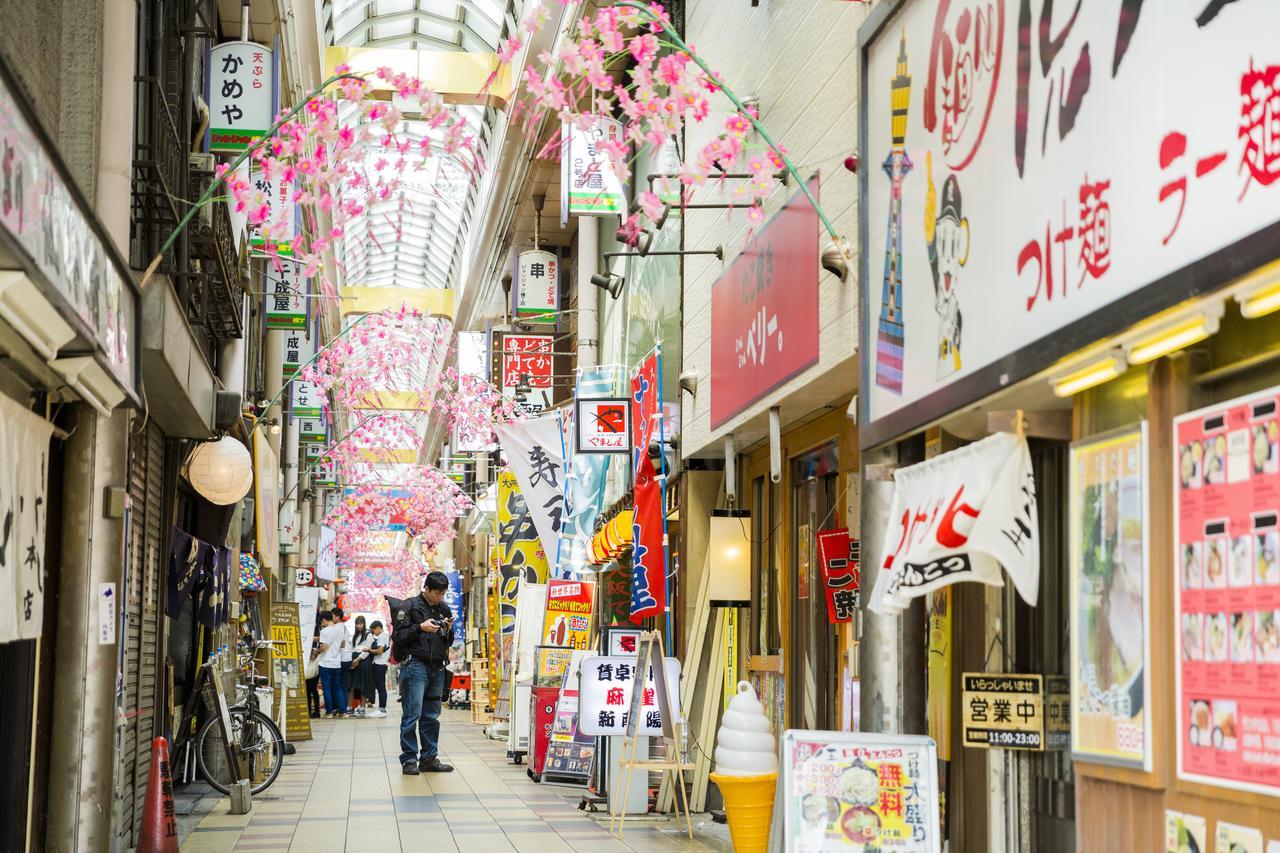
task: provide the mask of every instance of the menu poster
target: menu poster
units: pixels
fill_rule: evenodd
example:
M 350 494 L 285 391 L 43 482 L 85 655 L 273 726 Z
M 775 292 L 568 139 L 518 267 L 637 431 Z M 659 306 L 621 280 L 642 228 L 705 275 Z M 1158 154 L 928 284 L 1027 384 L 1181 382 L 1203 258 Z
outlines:
M 1259 829 L 1218 821 L 1215 828 L 1215 853 L 1263 853 L 1263 836 Z
M 1165 853 L 1208 853 L 1207 842 L 1207 825 L 1204 817 L 1174 811 L 1166 809 L 1165 814 L 1166 824 Z
M 1071 674 L 1075 692 L 1070 705 L 1073 754 L 1077 759 L 1150 768 L 1146 673 L 1149 656 L 1148 615 L 1146 429 L 1144 425 L 1073 444 L 1070 459 L 1070 516 Z
M 1177 691 L 1178 771 L 1181 778 L 1280 796 L 1280 443 L 1280 387 L 1263 393 L 1231 401 L 1174 418 L 1175 508 Z
M 794 853 L 852 853 L 869 850 L 911 853 L 941 853 L 936 746 L 928 737 L 827 731 L 787 730 L 783 737 L 783 774 L 781 793 L 783 812 L 783 848 Z
M 578 724 L 579 671 L 581 662 L 589 653 L 581 651 L 574 651 L 564 675 L 556 706 L 551 736 L 543 771 L 544 777 L 553 776 L 573 777 L 581 783 L 589 776 L 595 752 L 595 738 L 580 731 Z

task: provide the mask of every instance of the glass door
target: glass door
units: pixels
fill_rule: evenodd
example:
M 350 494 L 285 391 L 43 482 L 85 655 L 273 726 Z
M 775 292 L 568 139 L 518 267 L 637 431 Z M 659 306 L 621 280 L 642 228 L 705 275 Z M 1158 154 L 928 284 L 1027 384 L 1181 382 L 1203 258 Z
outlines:
M 791 487 L 791 590 L 793 606 L 790 634 L 793 652 L 787 666 L 789 683 L 789 715 L 792 727 L 808 729 L 838 729 L 836 701 L 839 695 L 836 630 L 828 621 L 824 587 L 816 551 L 816 533 L 842 524 L 836 516 L 839 463 L 838 443 L 832 442 L 793 461 Z

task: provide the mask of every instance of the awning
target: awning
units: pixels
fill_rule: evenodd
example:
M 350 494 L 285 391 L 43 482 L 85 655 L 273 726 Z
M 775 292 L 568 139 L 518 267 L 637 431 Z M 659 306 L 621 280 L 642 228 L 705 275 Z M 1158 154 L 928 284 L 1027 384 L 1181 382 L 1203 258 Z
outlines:
M 911 599 L 955 582 L 972 581 L 998 586 L 1003 585 L 1000 567 L 1009 575 L 1022 598 L 1034 607 L 1038 593 L 1039 565 L 1038 521 L 1034 479 L 1026 439 L 1007 433 L 997 433 L 978 442 L 895 472 L 896 491 L 885 540 L 885 555 L 869 601 L 872 611 L 893 614 L 907 607 Z

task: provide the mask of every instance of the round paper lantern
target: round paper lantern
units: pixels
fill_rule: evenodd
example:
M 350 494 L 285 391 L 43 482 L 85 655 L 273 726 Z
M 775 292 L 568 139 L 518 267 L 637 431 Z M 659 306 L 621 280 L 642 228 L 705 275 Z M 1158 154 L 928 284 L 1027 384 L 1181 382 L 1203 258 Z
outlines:
M 247 494 L 253 483 L 253 466 L 249 451 L 241 442 L 230 436 L 224 436 L 218 440 L 203 442 L 196 446 L 187 461 L 185 476 L 199 494 L 213 504 L 225 505 L 234 504 Z

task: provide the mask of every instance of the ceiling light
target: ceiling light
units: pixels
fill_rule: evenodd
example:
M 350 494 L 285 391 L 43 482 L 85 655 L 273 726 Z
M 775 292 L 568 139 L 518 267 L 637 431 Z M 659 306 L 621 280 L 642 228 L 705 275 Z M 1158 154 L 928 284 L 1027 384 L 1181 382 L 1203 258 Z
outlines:
M 1218 302 L 1216 313 L 1212 311 L 1203 311 L 1167 324 L 1129 344 L 1127 350 L 1128 362 L 1133 365 L 1143 364 L 1180 350 L 1206 339 L 1217 331 L 1223 307 Z
M 1120 351 L 1113 351 L 1102 358 L 1052 380 L 1054 393 L 1060 397 L 1069 397 L 1084 390 L 1104 383 L 1119 376 L 1126 368 L 1126 360 Z
M 1280 261 L 1276 261 L 1257 270 L 1243 279 L 1235 297 L 1240 306 L 1242 316 L 1251 319 L 1269 314 L 1280 308 Z

